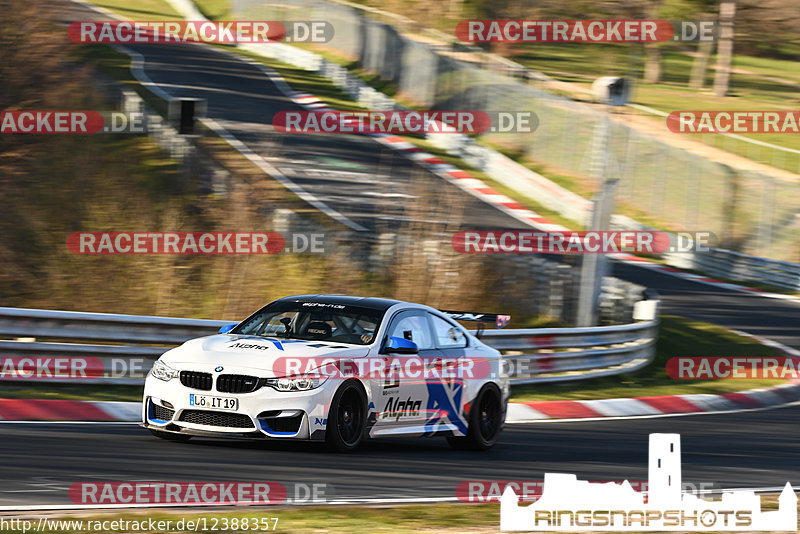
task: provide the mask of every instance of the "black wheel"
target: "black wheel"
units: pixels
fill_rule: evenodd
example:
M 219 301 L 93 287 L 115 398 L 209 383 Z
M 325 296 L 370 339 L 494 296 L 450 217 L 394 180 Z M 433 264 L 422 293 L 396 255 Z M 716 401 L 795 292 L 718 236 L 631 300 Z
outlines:
M 348 381 L 343 384 L 335 394 L 331 403 L 326 430 L 326 440 L 329 448 L 338 452 L 350 452 L 357 448 L 364 436 L 366 425 L 367 400 L 364 391 L 357 381 Z
M 186 442 L 192 437 L 189 435 L 172 433 L 154 429 L 148 428 L 151 434 L 158 438 L 170 441 L 179 442 Z
M 489 384 L 480 391 L 469 412 L 469 423 L 467 435 L 462 437 L 447 437 L 448 443 L 456 449 L 465 450 L 489 450 L 496 442 L 503 424 L 503 409 L 500 391 L 493 384 Z

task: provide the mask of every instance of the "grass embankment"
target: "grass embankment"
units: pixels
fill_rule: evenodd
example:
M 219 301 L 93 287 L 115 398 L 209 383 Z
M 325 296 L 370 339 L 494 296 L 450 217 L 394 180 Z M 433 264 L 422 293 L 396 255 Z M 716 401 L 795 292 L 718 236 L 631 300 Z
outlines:
M 92 0 L 91 3 L 98 6 L 109 10 L 131 20 L 157 21 L 162 20 L 180 20 L 184 18 L 167 2 L 162 0 L 138 0 L 134 3 L 127 0 Z
M 224 525 L 241 524 L 246 518 L 250 525 L 259 524 L 259 529 L 230 528 L 230 531 L 241 532 L 249 531 L 270 532 L 278 519 L 274 532 L 313 533 L 398 533 L 431 532 L 460 533 L 496 532 L 499 528 L 499 503 L 483 504 L 442 504 L 368 507 L 348 506 L 344 507 L 314 506 L 300 506 L 292 508 L 273 507 L 268 509 L 258 508 L 247 511 L 166 512 L 159 510 L 97 514 L 75 513 L 52 518 L 50 525 L 59 520 L 68 521 L 82 520 L 84 528 L 96 521 L 170 521 L 171 529 L 159 531 L 151 531 L 146 528 L 135 532 L 193 532 L 185 528 L 181 530 L 176 528 L 179 521 L 184 519 L 183 526 L 190 520 L 210 526 L 216 524 L 221 530 Z M 64 527 L 54 531 L 66 534 L 81 532 L 74 524 L 62 523 Z M 4 533 L 21 532 L 21 530 L 0 530 Z M 106 526 L 105 531 L 120 532 L 124 530 L 109 530 Z
M 216 511 L 198 512 L 149 510 L 118 513 L 112 511 L 102 515 L 80 512 L 48 518 L 52 521 L 146 521 L 151 518 L 155 521 L 170 521 L 172 526 L 170 530 L 154 531 L 144 529 L 135 531 L 140 533 L 161 532 L 192 532 L 188 530 L 179 530 L 175 526 L 180 520 L 191 521 L 202 525 L 204 517 L 206 525 L 232 524 L 234 519 L 241 523 L 246 518 L 250 524 L 276 525 L 275 532 L 312 533 L 410 533 L 414 532 L 435 533 L 493 533 L 499 531 L 500 507 L 497 502 L 482 504 L 441 504 L 361 507 L 353 506 L 332 507 L 326 506 L 304 506 L 289 508 L 254 509 L 250 511 L 224 512 Z M 774 494 L 760 495 L 762 511 L 778 510 L 778 496 Z M 66 526 L 53 531 L 69 534 L 81 532 L 79 528 Z M 22 530 L 0 530 L 3 533 L 16 533 Z M 121 532 L 122 530 L 103 528 L 109 532 Z M 263 528 L 258 532 L 274 532 Z M 720 500 L 718 496 L 706 500 Z M 246 529 L 232 529 L 242 532 Z M 39 519 L 31 519 L 35 524 Z
M 531 47 L 519 47 L 513 59 L 528 67 L 541 71 L 557 80 L 576 84 L 573 97 L 590 88 L 592 81 L 601 75 L 620 75 L 635 80 L 631 101 L 667 113 L 678 110 L 782 111 L 795 109 L 800 101 L 800 69 L 795 61 L 739 55 L 733 57 L 730 91 L 727 97 L 718 97 L 710 91 L 713 81 L 714 71 L 710 68 L 706 73 L 704 89 L 698 90 L 688 87 L 694 56 L 693 51 L 668 45 L 662 47 L 662 81 L 654 84 L 642 82 L 643 64 L 642 53 L 628 45 L 603 44 L 590 46 L 542 44 Z M 730 139 L 724 136 L 704 134 L 685 134 L 687 139 L 700 142 L 797 173 L 800 169 L 800 156 L 789 152 L 776 155 L 756 145 Z M 751 134 L 744 137 L 793 149 L 800 149 L 800 139 L 797 135 L 774 134 Z M 655 122 L 664 123 L 665 118 L 643 113 Z M 715 60 L 712 56 L 709 65 L 713 66 Z

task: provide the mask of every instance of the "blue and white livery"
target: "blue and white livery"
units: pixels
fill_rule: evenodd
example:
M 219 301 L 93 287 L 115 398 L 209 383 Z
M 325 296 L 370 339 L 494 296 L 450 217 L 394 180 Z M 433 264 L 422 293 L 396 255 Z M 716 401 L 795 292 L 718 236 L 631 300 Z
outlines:
M 197 436 L 325 441 L 334 451 L 353 451 L 363 440 L 385 436 L 444 436 L 454 447 L 486 450 L 494 445 L 504 424 L 510 386 L 501 355 L 455 321 L 491 322 L 503 327 L 510 318 L 498 315 L 440 311 L 423 305 L 395 300 L 334 295 L 304 295 L 283 298 L 266 305 L 239 324 L 226 325 L 215 335 L 191 340 L 163 354 L 146 377 L 141 424 L 160 438 L 182 441 Z

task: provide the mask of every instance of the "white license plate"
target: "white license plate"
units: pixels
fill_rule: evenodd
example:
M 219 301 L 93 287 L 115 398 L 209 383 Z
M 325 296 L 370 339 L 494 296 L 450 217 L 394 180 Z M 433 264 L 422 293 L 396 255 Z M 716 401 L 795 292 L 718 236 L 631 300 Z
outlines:
M 190 394 L 189 397 L 189 405 L 195 407 L 227 411 L 236 411 L 238 408 L 238 399 L 224 397 Z

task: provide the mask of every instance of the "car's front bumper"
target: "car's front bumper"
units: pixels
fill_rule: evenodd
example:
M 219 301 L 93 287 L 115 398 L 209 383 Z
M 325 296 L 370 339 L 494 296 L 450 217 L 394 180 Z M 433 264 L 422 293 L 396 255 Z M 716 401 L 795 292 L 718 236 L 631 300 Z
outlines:
M 329 405 L 337 386 L 337 380 L 330 379 L 317 388 L 309 391 L 281 392 L 266 385 L 251 393 L 222 393 L 215 390 L 203 391 L 185 386 L 176 378 L 166 382 L 148 374 L 145 385 L 142 410 L 142 425 L 148 428 L 189 435 L 225 437 L 321 440 L 324 436 Z M 237 411 L 224 411 L 191 406 L 189 399 L 191 394 L 238 399 Z

